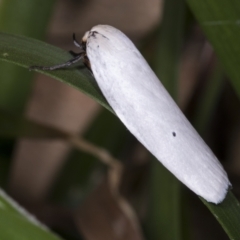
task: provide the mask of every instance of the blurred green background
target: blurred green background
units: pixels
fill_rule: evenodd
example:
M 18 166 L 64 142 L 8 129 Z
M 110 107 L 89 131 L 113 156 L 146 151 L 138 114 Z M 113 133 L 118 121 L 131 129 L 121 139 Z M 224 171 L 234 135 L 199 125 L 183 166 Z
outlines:
M 61 70 L 48 74 L 59 81 L 45 75 L 29 72 L 26 68 L 31 65 L 59 63 L 71 57 L 65 51 L 76 50 L 72 42 L 72 32 L 80 40 L 84 33 L 96 24 L 107 24 L 118 28 L 132 39 L 185 114 L 219 159 L 228 173 L 235 196 L 239 199 L 240 189 L 240 163 L 239 159 L 240 129 L 239 119 L 240 73 L 239 63 L 240 59 L 240 2 L 223 0 L 170 0 L 166 1 L 154 0 L 124 1 L 110 0 L 41 0 L 0 0 L 0 60 L 0 92 L 0 185 L 6 192 L 59 236 L 57 237 L 29 222 L 9 205 L 0 193 L 0 239 L 67 239 L 71 240 L 146 239 L 150 240 L 203 239 L 240 239 L 240 211 L 238 203 L 231 194 L 221 207 L 205 203 L 212 213 L 202 203 L 199 198 L 187 189 L 156 160 L 147 151 L 126 129 L 120 121 L 111 113 L 92 76 L 81 65 L 79 69 Z M 99 157 L 105 150 L 112 156 L 108 165 Z M 71 139 L 77 136 L 88 146 L 76 146 Z M 120 165 L 123 169 L 122 178 L 117 164 L 113 158 L 118 159 Z M 114 186 L 118 194 L 113 194 L 110 186 Z M 44 41 L 40 42 L 23 37 L 28 37 Z M 59 47 L 62 51 L 43 42 Z M 115 178 L 120 182 L 114 185 Z M 96 100 L 108 109 L 103 108 Z M 93 97 L 86 96 L 81 91 Z

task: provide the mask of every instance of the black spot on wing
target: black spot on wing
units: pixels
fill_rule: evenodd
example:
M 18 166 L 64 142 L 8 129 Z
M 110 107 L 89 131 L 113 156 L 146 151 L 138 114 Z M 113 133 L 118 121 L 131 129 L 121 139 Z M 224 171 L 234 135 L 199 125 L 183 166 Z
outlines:
M 176 133 L 174 132 L 172 132 L 172 134 L 175 138 L 176 137 Z

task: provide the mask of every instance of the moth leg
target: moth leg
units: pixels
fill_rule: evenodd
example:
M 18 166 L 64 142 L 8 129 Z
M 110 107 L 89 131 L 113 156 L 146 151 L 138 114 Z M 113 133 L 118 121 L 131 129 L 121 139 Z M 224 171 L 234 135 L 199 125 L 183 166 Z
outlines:
M 80 54 L 75 52 L 74 51 L 70 50 L 69 53 L 74 57 L 78 56 Z
M 31 71 L 32 70 L 41 70 L 50 71 L 54 70 L 68 67 L 76 63 L 82 59 L 84 58 L 85 52 L 80 52 L 82 53 L 77 54 L 74 58 L 64 63 L 52 66 L 32 66 L 28 69 Z

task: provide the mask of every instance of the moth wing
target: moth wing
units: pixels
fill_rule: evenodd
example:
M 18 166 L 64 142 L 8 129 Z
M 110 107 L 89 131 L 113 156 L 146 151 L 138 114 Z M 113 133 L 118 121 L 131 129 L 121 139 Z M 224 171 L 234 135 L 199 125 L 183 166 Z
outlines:
M 132 45 L 127 45 L 127 49 L 116 46 L 116 41 L 110 41 L 100 36 L 96 36 L 98 37 L 89 42 L 89 46 L 87 50 L 88 56 L 90 60 L 93 72 L 99 86 L 107 100 L 120 119 L 130 131 L 158 160 L 182 182 L 198 195 L 210 202 L 219 203 L 224 199 L 229 185 L 228 177 L 218 160 L 186 118 L 168 93 L 137 49 Z

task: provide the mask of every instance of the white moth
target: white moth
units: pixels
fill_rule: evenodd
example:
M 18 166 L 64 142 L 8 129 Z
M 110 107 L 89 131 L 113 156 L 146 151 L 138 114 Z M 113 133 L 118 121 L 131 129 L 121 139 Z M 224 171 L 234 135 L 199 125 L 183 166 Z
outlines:
M 99 87 L 112 108 L 120 119 L 133 135 L 171 172 L 183 183 L 194 192 L 209 202 L 217 204 L 223 201 L 230 185 L 227 175 L 222 166 L 218 160 L 183 114 L 159 80 L 146 61 L 128 37 L 116 28 L 106 25 L 97 25 L 85 34 L 80 44 L 74 39 L 75 45 L 81 48 L 80 54 L 75 56 L 75 58 L 63 64 L 51 67 L 32 67 L 32 69 L 52 70 L 63 67 L 68 66 L 82 58 L 84 58 L 86 65 L 91 69 Z

